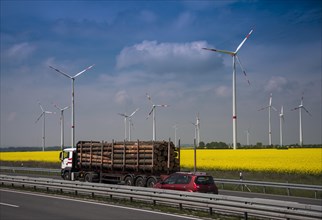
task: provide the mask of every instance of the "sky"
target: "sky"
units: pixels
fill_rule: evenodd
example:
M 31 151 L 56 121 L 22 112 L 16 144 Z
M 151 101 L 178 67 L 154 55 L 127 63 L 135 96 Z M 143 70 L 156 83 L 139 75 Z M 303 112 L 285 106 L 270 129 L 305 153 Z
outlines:
M 321 40 L 322 2 L 317 0 L 267 1 L 248 0 L 240 1 L 231 0 L 219 1 L 15 1 L 1 0 L 1 22 L 0 41 L 1 49 L 1 147 L 16 146 L 42 146 L 43 118 L 35 122 L 42 112 L 38 102 L 48 111 L 56 112 L 56 114 L 46 114 L 46 146 L 60 146 L 60 112 L 54 107 L 53 103 L 60 107 L 71 106 L 71 80 L 50 68 L 52 66 L 73 76 L 94 63 L 94 67 L 75 78 L 75 141 L 84 140 L 124 140 L 124 119 L 119 113 L 130 114 L 139 107 L 132 119 L 131 139 L 152 140 L 152 117 L 147 118 L 152 106 L 146 96 L 147 92 L 154 104 L 166 104 L 170 107 L 156 107 L 156 140 L 174 140 L 175 132 L 174 125 L 177 125 L 177 137 L 184 144 L 193 143 L 196 118 L 198 112 L 200 119 L 200 140 L 205 142 L 220 141 L 232 144 L 232 56 L 201 49 L 205 47 L 234 51 L 249 32 L 254 31 L 238 52 L 238 56 L 247 74 L 246 78 L 237 62 L 236 68 L 237 108 L 237 143 L 246 144 L 249 130 L 249 143 L 253 145 L 259 142 L 268 145 L 268 110 L 258 111 L 269 104 L 269 98 L 272 93 L 272 104 L 278 111 L 271 111 L 272 144 L 279 144 L 279 115 L 282 105 L 284 110 L 283 143 L 288 145 L 299 143 L 299 110 L 290 111 L 300 105 L 302 96 L 304 105 L 312 116 L 302 111 L 303 135 L 303 144 L 321 144 L 322 99 Z M 71 145 L 71 110 L 67 108 L 64 112 L 65 124 L 65 145 Z

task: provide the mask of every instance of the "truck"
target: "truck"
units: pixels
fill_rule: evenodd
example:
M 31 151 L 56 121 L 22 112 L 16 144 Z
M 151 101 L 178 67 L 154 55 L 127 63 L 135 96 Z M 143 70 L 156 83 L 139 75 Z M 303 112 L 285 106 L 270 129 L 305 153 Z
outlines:
M 61 175 L 64 180 L 77 180 L 89 182 L 93 182 L 121 184 L 144 187 L 152 187 L 164 176 L 180 171 L 180 145 L 177 149 L 171 141 L 126 141 L 116 142 L 113 140 L 112 142 L 100 141 L 79 141 L 74 148 L 67 148 L 60 152 L 61 166 Z

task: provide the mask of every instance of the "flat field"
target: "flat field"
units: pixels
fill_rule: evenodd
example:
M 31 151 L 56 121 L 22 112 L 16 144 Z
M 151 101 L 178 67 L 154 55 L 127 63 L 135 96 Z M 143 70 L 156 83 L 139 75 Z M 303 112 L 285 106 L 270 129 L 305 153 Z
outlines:
M 204 170 L 241 171 L 245 171 L 281 173 L 308 174 L 309 175 L 322 175 L 322 148 L 292 149 L 285 150 L 267 149 L 228 150 L 197 149 L 197 169 Z M 38 152 L 0 152 L 0 161 L 13 161 L 18 162 L 35 161 L 44 162 L 59 163 L 59 151 L 43 151 Z M 194 165 L 194 151 L 191 149 L 183 149 L 181 152 L 181 168 L 192 170 Z

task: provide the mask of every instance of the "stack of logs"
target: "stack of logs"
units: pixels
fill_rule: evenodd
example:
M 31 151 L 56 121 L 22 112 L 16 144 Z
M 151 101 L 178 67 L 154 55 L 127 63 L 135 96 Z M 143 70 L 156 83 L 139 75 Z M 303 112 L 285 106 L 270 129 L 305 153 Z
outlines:
M 79 141 L 77 144 L 77 149 L 78 159 L 77 163 L 78 167 L 87 168 L 95 168 L 126 171 L 131 170 L 142 171 L 154 173 L 158 173 L 175 172 L 180 170 L 180 164 L 178 156 L 179 153 L 172 142 L 160 141 L 136 141 L 112 142 L 112 143 L 93 141 Z

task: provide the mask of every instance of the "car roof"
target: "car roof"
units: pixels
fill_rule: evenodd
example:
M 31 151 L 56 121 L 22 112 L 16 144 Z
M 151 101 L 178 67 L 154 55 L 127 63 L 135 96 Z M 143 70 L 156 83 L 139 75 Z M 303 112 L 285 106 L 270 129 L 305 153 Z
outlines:
M 176 174 L 183 174 L 187 175 L 200 176 L 208 176 L 206 172 L 176 172 Z

